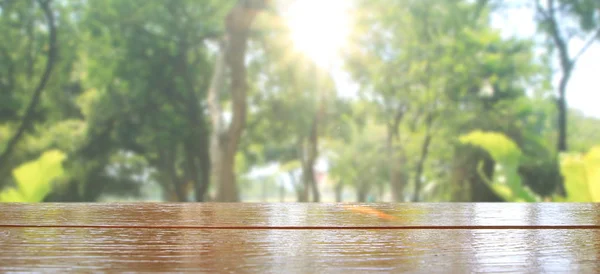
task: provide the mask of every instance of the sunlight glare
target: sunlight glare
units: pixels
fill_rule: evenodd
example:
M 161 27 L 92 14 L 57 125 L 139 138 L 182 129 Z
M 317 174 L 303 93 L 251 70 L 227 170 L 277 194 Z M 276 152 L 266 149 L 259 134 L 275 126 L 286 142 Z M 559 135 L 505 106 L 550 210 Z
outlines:
M 293 42 L 298 50 L 304 53 L 314 60 L 320 66 L 329 66 L 340 50 L 346 42 L 350 27 L 348 12 L 350 0 L 296 0 L 289 9 L 288 20 L 288 24 L 291 30 Z

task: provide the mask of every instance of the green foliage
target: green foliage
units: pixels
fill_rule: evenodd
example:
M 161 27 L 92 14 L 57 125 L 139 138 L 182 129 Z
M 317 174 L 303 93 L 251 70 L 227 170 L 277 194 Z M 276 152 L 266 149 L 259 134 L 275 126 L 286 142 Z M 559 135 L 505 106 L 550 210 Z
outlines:
M 473 145 L 481 148 L 490 154 L 496 163 L 496 168 L 493 180 L 486 179 L 486 181 L 498 195 L 502 196 L 507 202 L 524 201 L 528 202 L 539 201 L 539 197 L 529 191 L 529 189 L 521 184 L 521 178 L 517 171 L 522 158 L 522 154 L 518 146 L 511 140 L 501 133 L 475 131 L 460 137 L 460 141 L 465 144 Z M 600 147 L 595 146 L 585 155 L 574 153 L 570 153 L 562 155 L 560 165 L 561 174 L 563 175 L 567 195 L 565 198 L 557 196 L 552 197 L 553 201 L 574 202 L 600 202 Z
M 593 31 L 600 26 L 600 2 L 593 0 L 560 0 L 561 10 L 565 12 L 565 14 L 575 17 L 578 21 L 580 26 L 583 31 Z
M 557 128 L 550 53 L 538 58 L 539 45 L 532 39 L 506 38 L 490 24 L 493 13 L 508 1 L 428 0 L 357 0 L 350 15 L 353 22 L 348 46 L 343 49 L 342 60 L 333 60 L 334 71 L 325 71 L 294 45 L 294 36 L 286 24 L 285 9 L 293 1 L 283 0 L 254 22 L 247 50 L 247 119 L 235 160 L 236 172 L 244 188 L 259 194 L 285 180 L 295 181 L 296 191 L 302 192 L 302 170 L 313 160 L 310 144 L 317 145 L 318 162 L 327 160 L 329 180 L 338 187 L 353 188 L 362 194 L 386 196 L 395 177 L 401 200 L 418 193 L 417 201 L 476 201 L 497 200 L 486 193 L 491 188 L 507 201 L 559 200 L 556 195 L 563 172 L 568 201 L 597 201 L 597 142 L 600 131 L 600 121 L 571 110 L 569 117 L 569 152 L 560 163 L 554 146 Z M 181 186 L 188 196 L 194 187 L 206 183 L 210 165 L 208 138 L 212 135 L 206 97 L 216 59 L 217 44 L 224 34 L 226 15 L 237 0 L 128 0 L 51 0 L 58 33 L 58 54 L 52 74 L 35 111 L 33 124 L 28 127 L 6 166 L 0 167 L 0 188 L 4 187 L 3 200 L 94 201 L 107 194 L 136 196 L 144 183 L 157 182 L 167 200 L 175 200 L 174 186 Z M 38 1 L 0 1 L 0 153 L 18 127 L 46 63 L 48 27 Z M 565 39 L 589 36 L 599 28 L 599 2 L 594 0 L 556 0 L 559 27 Z M 62 150 L 64 163 L 60 187 L 52 188 L 53 173 L 36 188 L 36 178 L 10 174 L 33 162 L 47 161 L 41 153 Z M 225 81 L 220 99 L 224 114 L 231 108 L 230 82 Z M 251 173 L 265 166 L 280 166 L 274 177 L 254 178 Z M 540 33 L 550 34 L 547 21 L 537 17 Z M 348 85 L 356 84 L 357 93 L 347 92 Z
M 491 155 L 496 164 L 495 173 L 493 179 L 484 178 L 486 181 L 495 192 L 507 201 L 526 202 L 533 202 L 538 200 L 529 188 L 523 185 L 518 170 L 522 157 L 522 153 L 519 147 L 510 139 L 501 133 L 474 131 L 459 138 L 461 143 L 476 146 L 483 149 Z M 485 176 L 481 171 L 479 176 Z
M 16 182 L 16 187 L 10 187 L 0 192 L 0 202 L 40 202 L 49 194 L 53 187 L 53 182 L 58 178 L 64 174 L 62 163 L 66 158 L 65 154 L 58 150 L 51 150 L 43 153 L 38 159 L 23 164 L 13 170 L 13 175 Z
M 586 155 L 576 154 L 567 154 L 562 156 L 561 163 L 561 170 L 565 180 L 565 186 L 567 194 L 567 202 L 600 202 L 600 147 L 596 146 L 591 149 Z
M 331 162 L 330 175 L 337 182 L 354 187 L 359 195 L 364 198 L 377 187 L 384 187 L 387 177 L 387 171 L 385 147 L 385 132 L 383 128 L 367 121 L 362 127 L 346 117 L 345 122 L 350 128 L 350 134 L 343 139 L 327 139 L 325 143 L 325 150 Z
M 600 119 L 593 117 L 587 117 L 580 112 L 575 110 L 569 112 L 568 119 L 569 117 L 569 133 L 568 131 L 569 148 L 570 152 L 584 153 L 590 150 L 593 146 L 597 144 L 600 137 Z

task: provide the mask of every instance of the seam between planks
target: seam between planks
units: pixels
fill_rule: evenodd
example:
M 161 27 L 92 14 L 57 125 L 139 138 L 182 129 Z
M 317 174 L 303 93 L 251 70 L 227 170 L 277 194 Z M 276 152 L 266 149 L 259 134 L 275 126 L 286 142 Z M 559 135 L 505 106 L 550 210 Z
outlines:
M 463 226 L 195 226 L 191 225 L 171 226 L 131 225 L 39 225 L 3 224 L 0 228 L 74 228 L 123 229 L 190 229 L 223 230 L 562 230 L 589 229 L 600 229 L 600 225 L 505 225 L 487 225 L 475 226 L 471 225 Z

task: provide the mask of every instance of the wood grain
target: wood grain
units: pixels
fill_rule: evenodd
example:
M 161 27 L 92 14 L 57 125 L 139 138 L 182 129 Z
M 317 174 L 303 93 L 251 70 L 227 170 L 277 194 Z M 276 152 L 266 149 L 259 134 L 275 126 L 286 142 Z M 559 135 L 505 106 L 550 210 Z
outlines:
M 600 273 L 600 206 L 596 204 L 324 204 L 140 204 L 0 204 L 0 272 L 42 271 L 47 272 L 119 272 L 124 271 L 147 272 L 262 273 L 324 273 L 407 272 L 411 273 L 528 272 Z
M 423 272 L 428 273 L 449 272 L 457 273 L 470 272 L 583 272 L 596 273 L 600 271 L 600 230 L 385 230 L 225 230 L 203 229 L 146 229 L 124 228 L 3 228 L 1 233 L 8 234 L 1 243 L 0 264 L 2 271 L 128 271 L 187 272 L 280 273 L 342 273 L 387 272 Z
M 123 204 L 0 204 L 0 226 L 52 226 L 65 227 L 69 226 L 110 227 L 214 228 L 312 228 L 406 228 L 477 228 L 481 229 L 524 228 L 536 227 L 540 229 L 571 228 L 600 228 L 600 204 L 570 203 L 541 203 L 537 204 L 513 203 L 461 203 L 394 204 L 297 204 L 293 203 L 269 204 L 220 204 L 216 203 L 196 204 L 139 203 Z

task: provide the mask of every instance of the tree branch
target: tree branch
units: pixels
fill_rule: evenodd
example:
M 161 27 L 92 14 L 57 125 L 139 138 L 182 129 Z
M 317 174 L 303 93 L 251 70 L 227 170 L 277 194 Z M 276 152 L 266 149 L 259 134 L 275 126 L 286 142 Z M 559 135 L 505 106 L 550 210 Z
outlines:
M 412 202 L 418 202 L 419 200 L 422 182 L 421 177 L 423 173 L 425 161 L 426 161 L 428 156 L 429 150 L 433 136 L 432 133 L 432 126 L 435 118 L 434 114 L 430 112 L 427 116 L 425 120 L 426 128 L 425 136 L 421 148 L 421 154 L 416 167 L 415 181 L 413 197 Z
M 548 6 L 548 15 L 547 19 L 551 27 L 550 34 L 553 39 L 555 44 L 559 51 L 560 60 L 562 69 L 564 75 L 569 75 L 572 69 L 572 64 L 570 56 L 569 58 L 568 48 L 564 38 L 561 35 L 560 30 L 556 21 L 554 2 L 554 0 L 547 0 Z M 567 77 L 569 76 L 562 76 Z
M 541 14 L 544 20 L 548 20 L 549 16 L 548 15 L 544 9 L 541 5 L 540 0 L 536 0 L 535 3 L 536 8 L 537 12 Z
M 595 40 L 600 38 L 600 28 L 598 28 L 593 34 L 585 43 L 584 45 L 579 51 L 573 58 L 571 62 L 572 65 L 574 66 L 577 61 L 587 50 L 593 43 Z
M 14 78 L 14 63 L 8 52 L 5 47 L 0 47 L 0 55 L 7 60 L 4 61 L 7 65 L 7 84 L 0 83 L 0 87 L 4 89 L 6 93 L 12 93 L 14 86 L 15 79 Z
M 393 137 L 398 137 L 399 135 L 399 126 L 402 121 L 404 117 L 405 111 L 404 107 L 400 108 L 402 109 L 397 110 L 396 114 L 394 117 L 393 124 L 392 122 L 391 128 L 392 126 Z
M 17 131 L 8 142 L 5 149 L 0 156 L 0 168 L 5 167 L 6 163 L 12 152 L 23 135 L 32 122 L 34 112 L 39 102 L 42 93 L 49 79 L 51 73 L 53 69 L 57 50 L 56 39 L 56 29 L 54 16 L 49 6 L 51 1 L 52 0 L 37 0 L 42 9 L 48 22 L 49 32 L 49 50 L 48 50 L 46 67 L 41 79 L 36 88 L 28 106 L 25 114 Z

